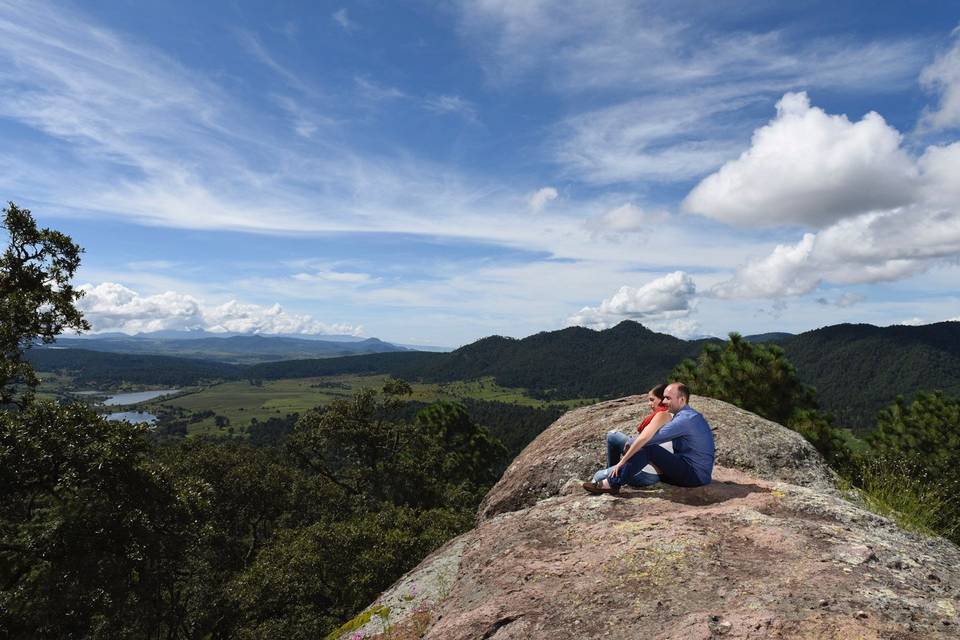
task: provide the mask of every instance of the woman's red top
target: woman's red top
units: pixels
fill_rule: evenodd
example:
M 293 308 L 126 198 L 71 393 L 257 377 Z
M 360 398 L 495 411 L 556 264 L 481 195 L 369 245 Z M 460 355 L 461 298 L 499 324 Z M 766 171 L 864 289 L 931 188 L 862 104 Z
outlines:
M 638 433 L 642 431 L 652 420 L 655 415 L 662 412 L 667 411 L 667 407 L 663 405 L 658 405 L 653 412 L 646 416 L 637 428 Z

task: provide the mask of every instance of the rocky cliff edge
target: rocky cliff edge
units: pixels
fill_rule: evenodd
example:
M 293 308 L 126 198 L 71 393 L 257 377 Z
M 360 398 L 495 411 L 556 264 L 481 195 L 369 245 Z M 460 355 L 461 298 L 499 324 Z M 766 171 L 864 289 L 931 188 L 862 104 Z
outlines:
M 960 549 L 945 540 L 909 533 L 841 496 L 834 475 L 809 443 L 781 426 L 717 400 L 694 396 L 690 404 L 705 415 L 716 435 L 717 461 L 712 485 L 691 489 L 662 485 L 651 491 L 625 491 L 618 496 L 587 496 L 578 485 L 602 465 L 604 435 L 612 428 L 630 432 L 646 408 L 641 395 L 572 410 L 548 428 L 518 456 L 480 506 L 477 527 L 442 546 L 379 598 L 340 637 L 428 638 L 432 640 L 646 638 L 694 640 L 701 638 L 825 638 L 908 639 L 960 637 Z

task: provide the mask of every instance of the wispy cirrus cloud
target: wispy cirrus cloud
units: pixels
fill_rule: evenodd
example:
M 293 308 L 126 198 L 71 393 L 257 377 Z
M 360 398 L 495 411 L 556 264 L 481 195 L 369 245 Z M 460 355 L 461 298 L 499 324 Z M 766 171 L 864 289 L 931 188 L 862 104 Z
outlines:
M 360 26 L 351 19 L 346 8 L 342 7 L 331 14 L 331 17 L 336 24 L 342 29 L 347 32 L 355 30 Z
M 704 176 L 733 157 L 756 124 L 757 107 L 793 89 L 839 89 L 872 93 L 909 88 L 928 58 L 929 42 L 922 38 L 874 38 L 868 40 L 847 36 L 809 38 L 781 30 L 731 29 L 722 15 L 705 5 L 692 7 L 683 3 L 617 1 L 604 3 L 602 11 L 586 0 L 559 3 L 487 1 L 460 3 L 461 30 L 478 53 L 492 82 L 507 85 L 533 82 L 587 104 L 552 127 L 546 154 L 564 169 L 566 177 L 600 185 L 642 181 L 681 182 Z
M 476 109 L 471 102 L 457 95 L 439 95 L 435 96 L 429 96 L 423 99 L 423 106 L 427 110 L 440 115 L 452 114 L 457 115 L 469 122 L 478 123 L 479 119 Z
M 692 8 L 686 3 L 616 1 L 604 3 L 602 11 L 588 0 L 558 3 L 542 1 L 520 3 L 503 0 L 460 2 L 461 29 L 479 51 L 493 80 L 510 83 L 530 74 L 541 74 L 554 86 L 565 91 L 621 90 L 628 88 L 660 91 L 677 86 L 760 82 L 776 92 L 795 85 L 876 88 L 882 83 L 903 85 L 913 82 L 927 55 L 926 43 L 920 39 L 898 38 L 863 41 L 848 37 L 798 38 L 780 30 L 716 29 L 709 25 L 725 22 L 707 6 Z

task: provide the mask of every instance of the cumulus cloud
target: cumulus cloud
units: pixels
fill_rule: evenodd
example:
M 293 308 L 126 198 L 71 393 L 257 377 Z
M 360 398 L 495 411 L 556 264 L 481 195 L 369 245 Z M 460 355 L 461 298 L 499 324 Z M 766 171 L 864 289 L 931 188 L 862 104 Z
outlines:
M 612 234 L 651 231 L 659 224 L 667 220 L 667 214 L 661 211 L 647 212 L 631 203 L 627 203 L 586 220 L 586 227 L 596 234 Z
M 960 26 L 954 30 L 954 44 L 950 49 L 939 56 L 928 66 L 923 70 L 920 77 L 921 85 L 930 92 L 939 94 L 939 105 L 935 108 L 926 110 L 921 119 L 921 127 L 929 129 L 942 129 L 960 126 Z
M 687 320 L 693 306 L 693 300 L 696 294 L 696 285 L 689 275 L 680 270 L 661 277 L 639 287 L 623 286 L 611 297 L 603 300 L 598 307 L 585 307 L 568 319 L 568 324 L 598 329 L 608 328 L 626 319 L 637 320 L 649 325 L 684 327 L 690 329 L 695 326 L 690 322 L 676 324 L 681 320 Z
M 919 205 L 866 214 L 836 224 L 815 234 L 809 232 L 796 244 L 778 245 L 768 256 L 750 261 L 736 270 L 732 279 L 714 286 L 710 294 L 723 298 L 795 296 L 812 292 L 823 281 L 845 284 L 871 283 L 896 280 L 923 272 L 939 260 L 960 255 L 960 215 L 954 210 L 931 209 Z
M 772 216 L 768 222 L 789 222 L 820 227 L 794 243 L 778 244 L 768 255 L 749 260 L 738 268 L 731 279 L 713 286 L 708 295 L 724 298 L 771 298 L 812 293 L 821 283 L 852 284 L 892 281 L 922 273 L 939 262 L 960 258 L 960 148 L 960 142 L 930 146 L 917 158 L 900 148 L 900 134 L 873 112 L 854 124 L 842 116 L 832 116 L 810 105 L 805 94 L 787 94 L 778 105 L 778 118 L 755 132 L 751 149 L 699 184 L 684 201 L 685 208 L 731 223 L 764 224 L 766 212 Z
M 190 295 L 170 291 L 146 297 L 118 283 L 105 282 L 97 285 L 85 284 L 79 287 L 85 294 L 77 305 L 90 322 L 94 333 L 116 331 L 132 334 L 163 330 L 205 330 L 217 333 L 303 334 L 307 335 L 330 334 L 361 335 L 362 327 L 345 324 L 329 324 L 318 321 L 308 315 L 291 314 L 277 304 L 268 307 L 234 300 L 218 305 L 208 305 Z
M 558 197 L 558 193 L 556 189 L 552 187 L 543 187 L 529 196 L 528 201 L 528 206 L 533 213 L 538 213 L 543 210 L 548 203 Z
M 788 224 L 823 227 L 845 217 L 877 209 L 888 209 L 912 202 L 918 187 L 916 162 L 901 148 L 901 134 L 875 112 L 870 112 L 857 122 L 851 122 L 845 115 L 831 115 L 811 105 L 807 93 L 786 93 L 776 106 L 778 114 L 771 122 L 755 131 L 750 148 L 699 183 L 684 200 L 683 209 L 731 224 L 749 226 L 774 226 Z

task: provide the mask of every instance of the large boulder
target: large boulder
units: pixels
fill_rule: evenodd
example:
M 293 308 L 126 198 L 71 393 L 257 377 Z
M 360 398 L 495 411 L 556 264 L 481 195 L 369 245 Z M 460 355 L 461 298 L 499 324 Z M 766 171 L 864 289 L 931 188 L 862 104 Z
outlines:
M 558 495 L 571 479 L 587 479 L 605 464 L 605 436 L 612 429 L 634 434 L 637 424 L 649 410 L 645 396 L 631 396 L 577 409 L 566 413 L 543 432 L 515 459 L 481 504 L 479 511 L 480 519 L 532 505 L 545 498 Z M 778 480 L 826 491 L 834 490 L 835 476 L 815 449 L 797 433 L 725 402 L 706 397 L 692 396 L 689 404 L 704 415 L 714 433 L 717 450 L 717 464 L 747 471 L 761 479 Z
M 691 640 L 714 638 L 900 639 L 957 638 L 960 621 L 960 549 L 946 540 L 908 532 L 841 495 L 824 463 L 795 433 L 724 403 L 697 397 L 690 404 L 703 412 L 717 433 L 718 461 L 712 484 L 691 489 L 662 484 L 648 491 L 623 490 L 619 496 L 588 496 L 571 477 L 584 478 L 599 467 L 603 436 L 608 429 L 631 429 L 643 412 L 639 396 L 603 403 L 567 413 L 524 451 L 485 500 L 478 526 L 437 550 L 332 638 L 423 638 L 429 640 L 466 640 L 644 638 Z
M 960 598 L 960 550 L 947 541 L 904 532 L 891 521 L 871 513 L 833 493 L 758 479 L 720 466 L 713 484 L 693 489 L 666 486 L 653 491 L 627 491 L 616 497 L 573 492 L 490 518 L 436 552 L 379 598 L 344 640 L 359 632 L 365 638 L 424 638 L 428 640 L 464 640 L 644 638 L 698 640 L 726 636 L 731 638 L 882 639 L 914 640 L 958 637 Z M 393 635 L 380 635 L 390 626 Z

